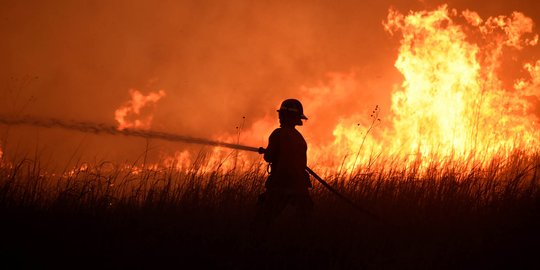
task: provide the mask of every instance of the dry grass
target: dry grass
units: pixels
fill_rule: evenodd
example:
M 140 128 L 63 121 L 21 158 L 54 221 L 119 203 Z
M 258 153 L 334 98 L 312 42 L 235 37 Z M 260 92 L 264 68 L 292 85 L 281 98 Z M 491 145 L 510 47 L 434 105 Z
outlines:
M 65 265 L 81 268 L 96 266 L 151 267 L 170 265 L 185 267 L 196 264 L 201 268 L 321 268 L 379 269 L 384 268 L 445 269 L 516 267 L 524 267 L 534 260 L 540 235 L 537 229 L 540 224 L 540 197 L 538 181 L 540 158 L 538 154 L 515 153 L 511 158 L 495 160 L 480 168 L 466 170 L 459 166 L 434 164 L 422 172 L 416 168 L 384 170 L 343 176 L 327 176 L 327 181 L 358 204 L 381 217 L 382 221 L 373 220 L 357 212 L 317 184 L 312 192 L 316 207 L 310 226 L 300 232 L 290 229 L 288 209 L 275 225 L 268 242 L 259 247 L 250 241 L 249 226 L 254 214 L 257 195 L 262 191 L 266 173 L 263 164 L 255 163 L 250 167 L 232 171 L 202 170 L 204 166 L 196 162 L 190 170 L 181 172 L 171 168 L 143 168 L 133 165 L 118 165 L 107 162 L 77 165 L 79 169 L 51 175 L 36 161 L 25 159 L 2 163 L 0 170 L 0 204 L 2 231 L 6 236 L 0 247 L 3 260 L 31 267 Z

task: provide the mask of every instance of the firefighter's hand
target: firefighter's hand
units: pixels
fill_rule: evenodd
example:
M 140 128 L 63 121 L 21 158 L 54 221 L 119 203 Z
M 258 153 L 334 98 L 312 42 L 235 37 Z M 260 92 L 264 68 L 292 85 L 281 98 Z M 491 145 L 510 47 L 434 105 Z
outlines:
M 266 150 L 265 148 L 261 147 L 259 147 L 258 152 L 260 154 L 264 154 Z

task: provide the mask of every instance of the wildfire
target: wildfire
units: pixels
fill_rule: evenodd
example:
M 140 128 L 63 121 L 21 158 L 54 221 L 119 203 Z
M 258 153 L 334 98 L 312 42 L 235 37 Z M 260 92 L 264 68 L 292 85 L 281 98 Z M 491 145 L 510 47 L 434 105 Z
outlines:
M 505 52 L 518 52 L 529 46 L 537 46 L 539 36 L 532 33 L 533 21 L 521 13 L 515 12 L 508 16 L 491 17 L 484 20 L 476 13 L 468 10 L 461 12 L 442 6 L 435 10 L 414 12 L 405 15 L 391 9 L 383 26 L 391 35 L 400 36 L 401 44 L 395 66 L 403 75 L 404 81 L 393 90 L 390 114 L 382 119 L 387 125 L 380 125 L 378 107 L 371 113 L 371 120 L 357 123 L 358 115 L 341 116 L 335 125 L 333 143 L 312 146 L 310 158 L 323 167 L 353 171 L 359 164 L 368 169 L 376 163 L 380 167 L 392 162 L 392 166 L 415 164 L 424 167 L 432 163 L 455 161 L 471 165 L 489 161 L 495 157 L 504 157 L 516 150 L 538 151 L 539 142 L 538 109 L 540 94 L 540 61 L 523 64 L 524 69 L 529 74 L 528 78 L 514 78 L 515 82 L 510 89 L 504 87 L 501 68 Z M 352 98 L 356 95 L 351 89 L 358 91 L 346 83 L 334 84 L 327 92 L 346 94 Z M 305 92 L 309 102 L 310 92 Z M 319 91 L 320 95 L 324 96 L 325 91 Z
M 154 116 L 144 110 L 157 103 L 160 99 L 166 95 L 164 90 L 160 90 L 157 92 L 151 92 L 147 95 L 142 94 L 140 91 L 134 89 L 130 89 L 129 92 L 131 99 L 115 111 L 115 119 L 118 123 L 118 130 L 129 128 L 146 129 L 150 128 Z
M 515 149 L 538 147 L 538 127 L 535 122 L 536 116 L 530 114 L 533 105 L 525 99 L 527 94 L 539 94 L 538 88 L 529 90 L 536 93 L 526 93 L 517 89 L 504 89 L 498 74 L 505 48 L 520 50 L 527 46 L 537 45 L 538 35 L 532 35 L 532 20 L 517 12 L 508 17 L 500 16 L 483 20 L 475 12 L 465 11 L 460 14 L 455 10 L 449 10 L 445 5 L 434 11 L 412 13 L 405 16 L 391 9 L 384 27 L 391 33 L 401 32 L 402 36 L 396 67 L 403 75 L 405 79 L 400 88 L 394 92 L 392 100 L 393 125 L 394 129 L 391 148 L 394 153 L 417 153 L 423 158 L 445 157 L 460 158 L 491 158 L 497 154 L 506 154 Z M 461 16 L 469 24 L 461 25 L 456 22 Z M 476 37 L 471 35 L 479 35 L 481 39 L 477 43 L 469 41 Z
M 504 157 L 516 150 L 538 151 L 540 144 L 538 120 L 540 113 L 540 60 L 521 64 L 527 76 L 512 78 L 510 84 L 505 83 L 508 79 L 502 67 L 507 53 L 518 53 L 527 48 L 538 44 L 538 35 L 533 33 L 533 21 L 520 12 L 515 12 L 508 16 L 482 18 L 475 12 L 467 10 L 459 12 L 444 5 L 435 10 L 412 12 L 406 15 L 391 8 L 382 26 L 390 35 L 400 37 L 400 46 L 394 67 L 403 75 L 404 81 L 393 89 L 389 114 L 382 115 L 380 107 L 374 106 L 369 117 L 361 112 L 347 112 L 325 118 L 329 111 L 325 104 L 338 108 L 344 101 L 360 97 L 359 93 L 366 90 L 359 86 L 360 78 L 355 74 L 329 74 L 329 83 L 313 87 L 303 87 L 296 97 L 303 101 L 310 119 L 319 119 L 315 126 L 309 124 L 301 128 L 309 143 L 309 163 L 326 172 L 363 170 L 369 170 L 374 167 L 419 165 L 424 168 L 438 162 L 459 162 L 473 166 L 487 162 L 496 157 Z M 152 120 L 151 116 L 133 121 L 125 121 L 128 115 L 138 116 L 142 107 L 156 102 L 166 94 L 162 91 L 145 96 L 135 90 L 131 90 L 132 100 L 115 112 L 120 129 L 130 127 L 147 127 Z M 242 142 L 238 133 L 221 135 L 211 139 L 256 146 L 265 145 L 268 134 L 277 126 L 276 115 L 268 115 L 244 131 Z M 207 165 L 229 169 L 239 166 L 249 166 L 249 157 L 235 151 L 217 148 L 208 153 Z M 182 170 L 188 170 L 200 156 L 184 150 L 164 159 L 165 163 Z M 316 126 L 331 128 L 333 138 L 325 139 L 317 138 Z
M 218 148 L 198 147 L 196 151 L 188 150 L 178 151 L 171 155 L 165 152 L 161 158 L 164 166 L 174 168 L 180 171 L 187 171 L 210 172 L 215 170 L 230 171 L 236 170 L 241 171 L 249 171 L 255 167 L 260 168 L 262 162 L 256 154 L 223 148 L 217 147 Z M 248 130 L 242 130 L 240 125 L 237 129 L 236 134 L 227 133 L 212 137 L 211 139 L 216 141 L 255 146 L 263 146 L 266 142 L 268 132 L 275 128 L 275 119 L 267 117 L 255 122 Z

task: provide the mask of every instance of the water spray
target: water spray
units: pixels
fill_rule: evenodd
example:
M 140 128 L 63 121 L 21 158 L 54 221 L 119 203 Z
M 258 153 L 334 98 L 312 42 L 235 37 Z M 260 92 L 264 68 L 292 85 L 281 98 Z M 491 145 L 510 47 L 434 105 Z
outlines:
M 198 144 L 218 147 L 222 147 L 247 151 L 258 152 L 258 148 L 236 144 L 210 140 L 206 139 L 180 135 L 157 131 L 134 129 L 119 129 L 112 125 L 98 123 L 79 121 L 69 121 L 52 118 L 46 119 L 29 116 L 17 117 L 12 117 L 0 116 L 0 124 L 9 125 L 27 125 L 48 128 L 59 128 L 71 130 L 88 133 L 98 134 L 121 135 L 151 139 L 157 139 L 175 142 L 182 142 L 192 144 Z
M 98 134 L 121 135 L 151 139 L 157 139 L 175 142 L 182 142 L 192 144 L 196 144 L 227 148 L 252 152 L 256 152 L 260 154 L 264 153 L 265 149 L 261 147 L 253 147 L 237 144 L 223 142 L 187 136 L 156 131 L 135 129 L 119 129 L 112 125 L 97 123 L 71 120 L 69 121 L 52 118 L 46 119 L 29 116 L 17 117 L 8 117 L 0 114 L 0 124 L 11 126 L 14 125 L 25 125 L 49 128 L 59 128 L 88 133 Z M 360 212 L 377 220 L 381 220 L 378 216 L 361 207 L 340 193 L 307 166 L 306 171 L 311 175 L 328 190 Z

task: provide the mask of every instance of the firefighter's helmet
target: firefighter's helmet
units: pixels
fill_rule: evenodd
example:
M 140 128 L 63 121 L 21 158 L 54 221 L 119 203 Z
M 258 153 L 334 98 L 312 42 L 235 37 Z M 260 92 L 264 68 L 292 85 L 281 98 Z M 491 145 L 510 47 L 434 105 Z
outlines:
M 276 111 L 280 112 L 284 112 L 298 117 L 301 119 L 307 120 L 308 118 L 304 115 L 303 111 L 303 107 L 301 103 L 301 102 L 296 99 L 287 99 L 282 102 L 279 110 Z

